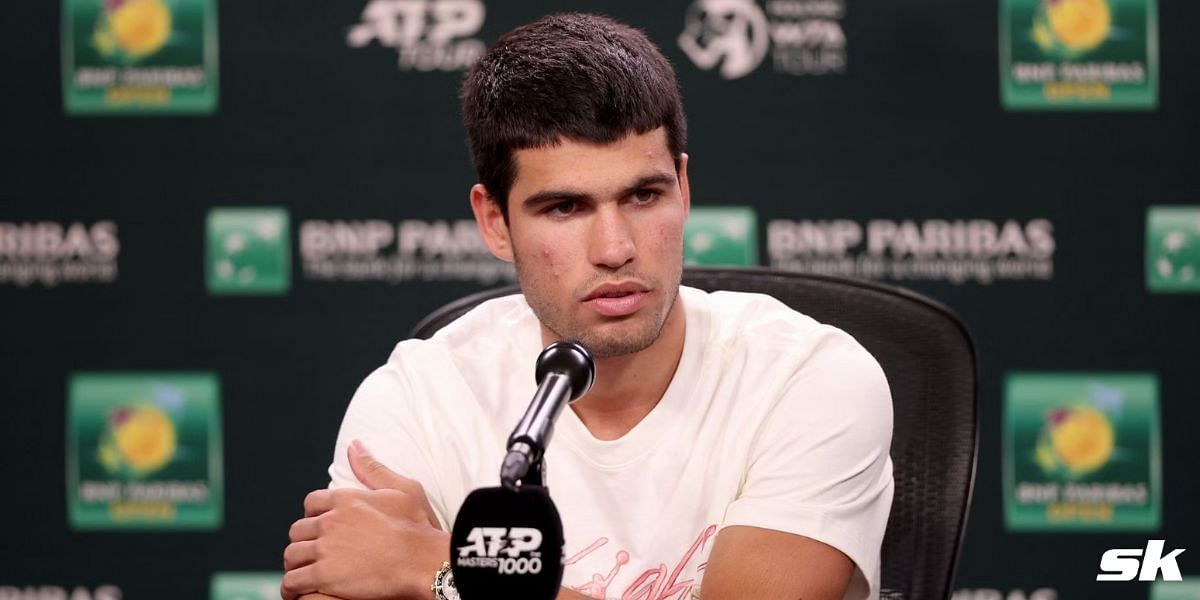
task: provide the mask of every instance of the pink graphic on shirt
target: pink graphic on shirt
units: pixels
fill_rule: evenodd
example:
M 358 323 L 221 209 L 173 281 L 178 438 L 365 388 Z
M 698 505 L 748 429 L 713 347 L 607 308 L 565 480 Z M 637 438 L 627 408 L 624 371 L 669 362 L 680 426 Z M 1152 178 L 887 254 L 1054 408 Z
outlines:
M 594 598 L 604 598 L 608 587 L 616 576 L 622 566 L 628 563 L 630 557 L 628 551 L 621 550 L 616 553 L 616 563 L 607 576 L 603 576 L 598 573 L 593 574 L 590 582 L 573 588 L 576 591 Z M 575 555 L 563 561 L 564 567 L 575 563 L 582 559 L 608 542 L 607 538 L 601 537 Z
M 661 563 L 657 567 L 646 570 L 629 585 L 621 596 L 621 600 L 683 600 L 688 598 L 695 584 L 695 578 L 679 580 L 684 570 L 715 534 L 717 529 L 717 525 L 711 525 L 704 529 L 669 573 L 665 563 Z M 593 574 L 590 581 L 582 585 L 570 587 L 571 589 L 594 598 L 605 598 L 608 589 L 621 567 L 630 561 L 630 554 L 624 549 L 617 551 L 615 565 L 607 575 Z M 607 543 L 609 539 L 602 537 L 573 556 L 564 561 L 564 566 L 578 562 Z M 697 575 L 705 569 L 707 562 L 702 562 L 695 567 Z

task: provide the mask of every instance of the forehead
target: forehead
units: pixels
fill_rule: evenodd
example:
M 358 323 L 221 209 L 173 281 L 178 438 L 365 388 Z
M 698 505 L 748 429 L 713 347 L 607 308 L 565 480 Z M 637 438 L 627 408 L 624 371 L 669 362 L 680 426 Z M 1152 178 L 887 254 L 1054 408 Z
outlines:
M 629 179 L 639 177 L 648 173 L 665 171 L 674 172 L 674 158 L 670 153 L 664 128 L 660 128 L 641 134 L 633 132 L 613 142 L 601 143 L 562 138 L 557 145 L 518 150 L 514 155 L 516 169 L 511 197 L 519 199 L 522 194 L 534 193 L 546 187 L 566 187 L 595 189 L 627 185 Z

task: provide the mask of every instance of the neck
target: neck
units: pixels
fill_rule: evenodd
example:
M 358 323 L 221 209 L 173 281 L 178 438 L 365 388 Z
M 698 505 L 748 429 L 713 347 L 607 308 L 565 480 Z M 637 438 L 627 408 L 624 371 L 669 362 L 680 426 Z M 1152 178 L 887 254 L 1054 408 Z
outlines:
M 682 305 L 682 298 L 677 297 L 657 338 L 651 345 L 636 353 L 613 357 L 597 359 L 595 383 L 586 396 L 570 406 L 594 437 L 603 440 L 614 440 L 624 435 L 646 416 L 659 402 L 673 378 L 682 354 L 685 330 L 685 315 Z M 557 338 L 543 328 L 543 342 L 548 343 Z

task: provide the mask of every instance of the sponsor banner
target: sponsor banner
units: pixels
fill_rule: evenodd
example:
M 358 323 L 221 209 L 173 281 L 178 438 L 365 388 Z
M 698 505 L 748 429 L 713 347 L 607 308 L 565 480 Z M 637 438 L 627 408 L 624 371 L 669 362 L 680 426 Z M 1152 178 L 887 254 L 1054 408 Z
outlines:
M 1156 581 L 1151 584 L 1149 600 L 1200 600 L 1200 575 L 1191 575 L 1183 574 L 1183 581 Z
M 1158 75 L 1158 31 L 1155 0 L 1001 0 L 1000 43 L 1002 101 L 1007 110 L 1059 109 L 1153 109 L 1157 103 Z
M 268 295 L 286 294 L 291 284 L 291 250 L 288 211 L 282 208 L 212 208 L 208 214 L 206 229 L 206 283 L 209 294 Z
M 1058 592 L 1052 588 L 1038 588 L 1027 592 L 1021 589 L 1013 589 L 1006 592 L 999 589 L 984 588 L 972 589 L 963 588 L 955 590 L 952 595 L 951 600 L 1058 600 Z
M 16 586 L 0 584 L 0 600 L 122 600 L 122 590 L 118 587 L 111 585 L 103 585 L 93 588 L 86 586 L 65 587 L 54 585 L 36 585 Z
M 485 21 L 486 9 L 482 0 L 369 0 L 363 10 L 360 23 L 352 26 L 347 35 L 347 44 L 353 48 L 361 48 L 375 42 L 382 46 L 395 49 L 398 56 L 397 65 L 401 71 L 461 71 L 467 69 L 483 55 L 487 45 L 477 36 Z
M 689 214 L 684 235 L 684 262 L 688 265 L 716 265 L 749 266 L 758 265 L 757 217 L 752 207 L 699 207 L 693 206 Z
M 75 530 L 161 529 L 216 529 L 222 523 L 222 443 L 218 376 L 211 373 L 75 373 L 69 379 L 67 421 L 67 485 L 69 522 Z
M 0 285 L 55 287 L 60 284 L 85 283 L 114 283 L 117 279 L 120 247 L 117 224 L 107 220 L 89 223 L 44 221 L 36 222 L 0 222 Z
M 1003 453 L 1005 521 L 1008 530 L 1108 530 L 1151 531 L 1160 527 L 1161 471 L 1158 384 L 1156 375 L 1141 373 L 1109 374 L 1069 373 L 1010 373 L 1006 379 Z
M 987 284 L 1016 281 L 1050 281 L 1054 274 L 1054 255 L 1056 247 L 1052 221 L 1038 218 L 1027 220 L 900 220 L 876 219 L 862 222 L 848 219 L 812 220 L 771 220 L 767 226 L 767 248 L 770 266 L 775 269 L 855 278 L 903 282 L 932 281 Z
M 210 600 L 279 600 L 282 575 L 278 573 L 264 572 L 219 572 L 212 575 Z
M 68 114 L 212 113 L 217 106 L 218 64 L 216 0 L 63 0 L 62 50 L 64 106 Z
M 487 284 L 516 282 L 514 266 L 494 257 L 486 247 L 473 220 L 423 220 L 409 219 L 393 222 L 381 219 L 360 220 L 307 220 L 299 223 L 300 251 L 303 277 L 309 281 L 374 282 L 398 283 L 411 281 L 434 282 L 475 282 Z
M 1149 291 L 1156 293 L 1187 292 L 1200 292 L 1200 220 L 1200 206 L 1155 206 L 1148 209 L 1146 236 L 1146 284 Z
M 695 0 L 687 10 L 684 29 L 676 39 L 680 48 L 697 67 L 706 71 L 716 69 L 723 79 L 738 79 L 755 71 L 766 62 L 776 73 L 799 76 L 841 74 L 847 70 L 847 42 L 842 23 L 846 10 L 845 0 L 768 0 L 761 4 L 752 0 Z

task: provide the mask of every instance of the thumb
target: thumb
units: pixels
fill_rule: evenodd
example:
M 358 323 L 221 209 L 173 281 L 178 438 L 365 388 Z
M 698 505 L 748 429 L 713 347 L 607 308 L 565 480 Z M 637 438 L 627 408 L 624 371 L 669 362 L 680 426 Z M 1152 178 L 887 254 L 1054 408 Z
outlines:
M 357 440 L 353 440 L 347 450 L 348 457 L 351 468 L 357 479 L 369 489 L 373 490 L 384 489 L 390 489 L 399 490 L 404 488 L 405 479 L 388 468 L 371 455 L 362 443 Z

